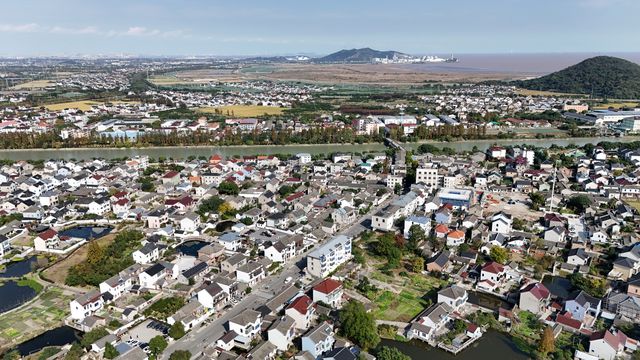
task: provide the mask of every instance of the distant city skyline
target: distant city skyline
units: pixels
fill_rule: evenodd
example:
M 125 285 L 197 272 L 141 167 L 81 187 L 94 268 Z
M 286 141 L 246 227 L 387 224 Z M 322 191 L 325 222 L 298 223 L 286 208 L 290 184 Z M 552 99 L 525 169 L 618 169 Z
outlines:
M 66 0 L 62 1 L 23 0 L 2 4 L 3 16 L 0 22 L 0 56 L 65 56 L 84 55 L 233 56 L 302 54 L 324 55 L 344 48 L 370 47 L 381 50 L 395 50 L 412 54 L 511 53 L 544 53 L 567 52 L 611 53 L 640 51 L 640 41 L 634 28 L 636 14 L 640 12 L 640 2 L 636 0 L 464 0 L 438 1 L 400 0 L 390 4 L 362 0 L 310 2 L 287 0 L 269 2 L 256 0 L 226 1 L 115 0 L 111 1 Z

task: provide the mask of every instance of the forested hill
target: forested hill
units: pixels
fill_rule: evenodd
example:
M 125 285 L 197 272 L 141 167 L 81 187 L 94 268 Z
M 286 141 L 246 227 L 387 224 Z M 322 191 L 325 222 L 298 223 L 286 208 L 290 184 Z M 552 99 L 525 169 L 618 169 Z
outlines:
M 560 71 L 539 78 L 515 82 L 516 86 L 528 89 L 568 93 L 591 94 L 595 97 L 622 99 L 640 99 L 640 65 L 620 58 L 605 56 L 598 56 L 583 61 Z

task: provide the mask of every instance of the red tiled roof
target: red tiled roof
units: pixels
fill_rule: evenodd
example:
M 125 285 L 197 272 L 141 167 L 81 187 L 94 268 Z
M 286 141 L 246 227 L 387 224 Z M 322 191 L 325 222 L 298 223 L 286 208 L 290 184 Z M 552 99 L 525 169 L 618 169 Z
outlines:
M 566 314 L 561 314 L 557 315 L 556 320 L 556 322 L 560 324 L 565 325 L 578 330 L 582 327 L 582 325 L 581 321 L 572 318 L 571 314 L 569 313 L 564 313 Z
M 535 297 L 539 300 L 545 299 L 549 297 L 550 295 L 550 291 L 541 283 L 534 283 L 530 284 L 521 291 L 524 292 L 529 292 Z
M 452 231 L 446 235 L 449 237 L 456 238 L 463 238 L 465 237 L 465 233 L 459 230 L 454 230 L 456 231 Z
M 435 232 L 440 233 L 448 233 L 449 231 L 448 227 L 447 226 L 443 224 L 436 225 Z
M 313 289 L 324 294 L 329 294 L 331 293 L 342 286 L 342 283 L 336 280 L 329 278 L 327 278 L 320 283 L 316 285 Z
M 486 271 L 491 273 L 498 274 L 504 271 L 504 267 L 503 265 L 496 262 L 491 262 L 487 264 L 482 268 L 482 271 Z
M 287 308 L 288 309 L 292 308 L 294 309 L 301 314 L 304 315 L 306 314 L 308 310 L 312 303 L 312 301 L 306 294 L 295 299 Z
M 172 178 L 180 174 L 176 171 L 170 171 L 166 173 L 163 177 L 164 178 Z
M 49 229 L 45 231 L 41 233 L 40 233 L 38 237 L 44 240 L 46 240 L 50 239 L 54 237 L 58 234 L 55 230 L 51 229 Z

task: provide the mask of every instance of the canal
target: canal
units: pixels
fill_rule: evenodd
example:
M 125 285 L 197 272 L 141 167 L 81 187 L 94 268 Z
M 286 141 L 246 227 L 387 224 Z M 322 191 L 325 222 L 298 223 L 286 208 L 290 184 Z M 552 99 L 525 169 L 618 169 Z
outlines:
M 240 156 L 305 153 L 316 154 L 328 154 L 336 152 L 380 152 L 386 149 L 383 143 L 370 143 L 366 144 L 320 144 L 298 145 L 263 145 L 229 146 L 156 147 L 136 148 L 89 148 L 67 149 L 14 149 L 0 150 L 0 159 L 13 160 L 37 160 L 64 159 L 89 160 L 95 158 L 109 159 L 140 156 L 148 156 L 156 159 L 160 157 L 179 159 L 184 159 L 190 156 L 203 156 L 208 157 L 214 154 L 219 154 L 225 157 Z M 513 139 L 500 139 L 457 141 L 447 142 L 429 141 L 404 144 L 408 150 L 415 149 L 422 144 L 430 144 L 440 147 L 448 147 L 460 151 L 471 151 L 475 146 L 482 152 L 494 144 L 506 146 L 513 145 L 527 145 L 541 147 L 549 147 L 554 144 L 558 146 L 594 144 L 605 141 L 623 142 L 639 141 L 640 137 L 625 137 L 621 138 L 601 137 L 584 138 Z
M 40 351 L 46 347 L 55 346 L 63 346 L 74 342 L 80 340 L 81 335 L 82 333 L 68 326 L 63 326 L 47 331 L 33 338 L 18 345 L 17 349 L 21 356 L 26 356 Z
M 468 360 L 491 359 L 499 359 L 522 360 L 530 358 L 516 346 L 508 335 L 492 330 L 490 330 L 484 334 L 482 338 L 455 356 L 443 350 L 431 347 L 421 341 L 415 340 L 408 342 L 403 342 L 386 339 L 382 339 L 381 345 L 396 348 L 414 360 L 422 360 L 426 359 L 435 360 Z

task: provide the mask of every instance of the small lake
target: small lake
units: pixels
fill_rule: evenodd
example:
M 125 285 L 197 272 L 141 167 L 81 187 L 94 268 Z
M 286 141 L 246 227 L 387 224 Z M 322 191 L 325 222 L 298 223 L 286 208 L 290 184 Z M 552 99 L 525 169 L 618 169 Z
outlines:
M 31 272 L 38 267 L 38 259 L 35 255 L 30 257 L 19 261 L 9 263 L 5 265 L 5 269 L 2 271 L 0 271 L 0 278 L 14 278 L 21 277 Z
M 26 356 L 34 353 L 51 346 L 63 346 L 79 340 L 82 333 L 68 326 L 63 326 L 44 332 L 36 337 L 22 343 L 17 346 L 17 349 L 21 356 Z
M 491 359 L 502 359 L 519 360 L 530 359 L 525 353 L 518 349 L 508 335 L 492 330 L 490 330 L 484 334 L 482 338 L 455 356 L 443 350 L 432 347 L 418 340 L 413 340 L 409 342 L 402 342 L 386 339 L 381 339 L 381 345 L 396 348 L 414 360 L 422 360 L 426 359 L 435 360 L 468 360 Z
M 75 238 L 90 239 L 96 239 L 105 236 L 111 232 L 114 229 L 110 227 L 86 226 L 78 226 L 59 232 L 59 236 L 66 236 Z
M 209 243 L 206 242 L 194 240 L 192 241 L 188 241 L 176 247 L 177 252 L 182 254 L 183 255 L 197 257 L 198 255 L 198 251 Z
M 28 286 L 19 286 L 16 281 L 12 280 L 0 283 L 0 314 L 15 308 L 32 299 L 37 295 L 35 290 Z

